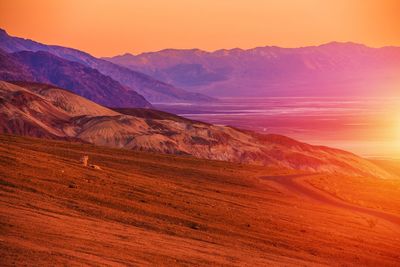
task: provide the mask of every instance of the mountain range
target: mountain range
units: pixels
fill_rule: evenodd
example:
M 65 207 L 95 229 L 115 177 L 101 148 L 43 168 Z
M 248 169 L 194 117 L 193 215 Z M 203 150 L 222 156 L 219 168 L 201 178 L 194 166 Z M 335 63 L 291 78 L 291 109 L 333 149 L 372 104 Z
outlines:
M 273 46 L 260 47 L 246 50 L 241 49 L 219 50 L 212 52 L 208 52 L 197 49 L 186 50 L 168 49 L 156 52 L 144 53 L 138 55 L 126 54 L 105 59 L 133 70 L 143 72 L 156 78 L 194 92 L 200 92 L 219 97 L 246 96 L 256 97 L 265 96 L 338 96 L 342 97 L 351 96 L 387 96 L 400 95 L 397 85 L 400 81 L 400 47 L 392 47 L 372 48 L 361 44 L 333 42 L 317 46 L 294 48 L 284 48 Z
M 151 104 L 143 97 L 134 91 L 123 86 L 118 82 L 94 69 L 88 67 L 79 63 L 66 60 L 43 51 L 34 52 L 28 51 L 17 52 L 10 54 L 0 51 L 0 79 L 4 80 L 19 81 L 33 81 L 52 84 L 69 89 L 78 94 L 103 105 L 121 107 L 151 107 Z
M 271 167 L 293 169 L 314 172 L 320 172 L 388 178 L 392 176 L 376 165 L 351 153 L 331 148 L 306 144 L 280 135 L 263 135 L 224 126 L 218 126 L 190 120 L 171 114 L 154 110 L 138 109 L 119 109 L 111 110 L 66 90 L 50 85 L 27 82 L 20 82 L 10 83 L 2 81 L 0 85 L 0 133 L 4 133 L 46 138 L 81 141 L 98 145 L 112 147 L 171 154 L 188 155 L 200 158 L 268 166 Z
M 150 102 L 185 102 L 208 101 L 214 100 L 212 98 L 198 93 L 188 92 L 180 88 L 171 85 L 153 78 L 148 75 L 117 65 L 105 60 L 94 57 L 89 54 L 79 50 L 55 45 L 47 45 L 30 40 L 11 36 L 4 30 L 0 28 L 0 49 L 7 53 L 11 53 L 23 51 L 39 52 L 46 52 L 64 60 L 78 63 L 88 68 L 95 69 L 103 75 L 108 76 L 129 90 L 134 90 L 146 98 Z

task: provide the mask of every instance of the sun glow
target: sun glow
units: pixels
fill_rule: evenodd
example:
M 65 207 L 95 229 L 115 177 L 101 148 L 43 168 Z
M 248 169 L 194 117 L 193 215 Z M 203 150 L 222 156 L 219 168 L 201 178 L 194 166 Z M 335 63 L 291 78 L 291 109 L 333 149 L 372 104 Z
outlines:
M 238 47 L 245 48 L 267 45 L 275 45 L 287 47 L 294 47 L 319 44 L 334 41 L 352 41 L 374 46 L 396 45 L 400 44 L 399 26 L 400 22 L 398 14 L 400 4 L 399 0 L 332 0 L 328 1 L 310 0 L 295 1 L 291 0 L 252 0 L 248 1 L 232 0 L 206 0 L 198 1 L 176 0 L 119 1 L 41 0 L 34 1 L 18 0 L 9 1 L 3 0 L 0 4 L 0 26 L 13 35 L 28 37 L 45 43 L 58 44 L 84 50 L 98 56 L 111 56 L 128 52 L 135 53 L 160 50 L 166 48 L 198 48 L 209 50 Z
M 395 138 L 395 142 L 394 142 L 397 149 L 398 149 L 400 155 L 400 111 L 397 115 L 397 122 L 396 120 L 397 125 L 395 127 L 396 131 Z
M 392 129 L 391 133 L 389 136 L 390 140 L 388 140 L 390 145 L 387 152 L 394 157 L 400 159 L 400 111 L 392 113 L 397 115 L 392 117 L 391 125 L 391 129 Z

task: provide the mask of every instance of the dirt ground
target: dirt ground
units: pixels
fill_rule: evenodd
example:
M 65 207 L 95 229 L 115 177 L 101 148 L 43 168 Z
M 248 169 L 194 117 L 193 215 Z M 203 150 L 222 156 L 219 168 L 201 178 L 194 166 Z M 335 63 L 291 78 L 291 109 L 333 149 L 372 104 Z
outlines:
M 400 266 L 400 226 L 392 222 L 363 213 L 314 202 L 286 190 L 272 181 L 259 179 L 263 176 L 287 176 L 300 174 L 296 172 L 183 157 L 144 153 L 98 147 L 92 145 L 1 135 L 0 143 L 0 266 L 52 266 L 57 265 L 80 266 L 166 266 L 171 265 L 268 266 Z M 325 176 L 319 175 L 305 181 L 311 186 L 349 203 L 400 216 L 400 182 L 362 178 Z M 79 159 L 84 155 L 89 155 L 89 163 L 99 165 L 101 171 L 81 166 Z

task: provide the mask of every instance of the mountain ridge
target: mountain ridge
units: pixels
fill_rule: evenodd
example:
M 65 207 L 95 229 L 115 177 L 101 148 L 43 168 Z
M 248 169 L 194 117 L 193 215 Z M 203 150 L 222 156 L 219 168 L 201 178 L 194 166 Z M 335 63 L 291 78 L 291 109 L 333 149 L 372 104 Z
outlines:
M 250 49 L 222 49 L 209 52 L 197 49 L 169 49 L 135 55 L 127 54 L 106 59 L 110 61 L 153 76 L 179 86 L 184 86 L 189 90 L 206 93 L 216 97 L 235 96 L 334 96 L 359 95 L 379 95 L 383 93 L 390 96 L 399 94 L 395 87 L 400 80 L 397 74 L 400 70 L 400 47 L 389 46 L 374 48 L 361 44 L 349 42 L 331 42 L 317 46 L 310 46 L 295 48 L 285 48 L 274 46 L 257 47 Z
M 94 57 L 88 53 L 73 48 L 69 48 L 57 45 L 47 45 L 28 39 L 10 36 L 3 28 L 0 32 L 0 48 L 9 53 L 27 50 L 35 52 L 40 51 L 44 51 L 67 60 L 77 62 L 97 70 L 104 75 L 109 76 L 123 85 L 138 92 L 151 102 L 161 102 L 182 101 L 182 102 L 211 101 L 215 99 L 198 93 L 189 92 L 153 78 L 146 74 L 130 70 L 130 69 L 117 65 L 105 60 Z
M 44 51 L 30 52 L 32 51 L 21 51 L 10 54 L 0 51 L 1 56 L 0 61 L 1 66 L 0 79 L 18 81 L 33 81 L 45 83 L 50 83 L 60 87 L 67 88 L 82 96 L 104 105 L 126 107 L 151 107 L 150 103 L 137 93 L 124 87 L 118 82 L 109 77 L 102 74 L 96 70 L 76 62 L 66 60 Z
M 191 51 L 203 53 L 208 54 L 212 54 L 220 52 L 231 51 L 249 51 L 261 49 L 265 48 L 284 49 L 297 49 L 312 48 L 330 46 L 338 46 L 349 45 L 368 48 L 374 49 L 389 48 L 400 48 L 400 46 L 392 45 L 376 46 L 371 46 L 361 43 L 350 41 L 331 41 L 323 43 L 314 45 L 307 45 L 294 47 L 290 47 L 274 45 L 264 45 L 247 48 L 233 47 L 235 48 L 221 48 L 212 50 L 208 50 L 199 48 L 166 48 L 158 50 L 152 51 L 148 51 L 137 53 L 126 52 L 121 54 L 119 54 L 112 56 L 104 56 L 100 58 L 104 59 L 109 60 L 109 59 L 126 56 L 136 56 L 152 54 L 156 54 L 161 52 L 176 51 Z

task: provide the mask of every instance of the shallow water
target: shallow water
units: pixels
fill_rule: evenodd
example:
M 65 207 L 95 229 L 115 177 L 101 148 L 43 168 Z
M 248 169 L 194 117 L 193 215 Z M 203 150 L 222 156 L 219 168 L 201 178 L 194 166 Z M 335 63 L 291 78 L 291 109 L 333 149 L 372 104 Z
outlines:
M 228 125 L 252 130 L 263 133 L 271 133 L 282 134 L 308 143 L 331 146 L 347 150 L 366 157 L 387 158 L 400 158 L 400 98 L 308 98 L 290 97 L 292 98 L 223 98 L 220 102 L 197 105 L 161 104 L 155 106 L 159 109 L 174 113 L 188 118 L 221 125 Z

